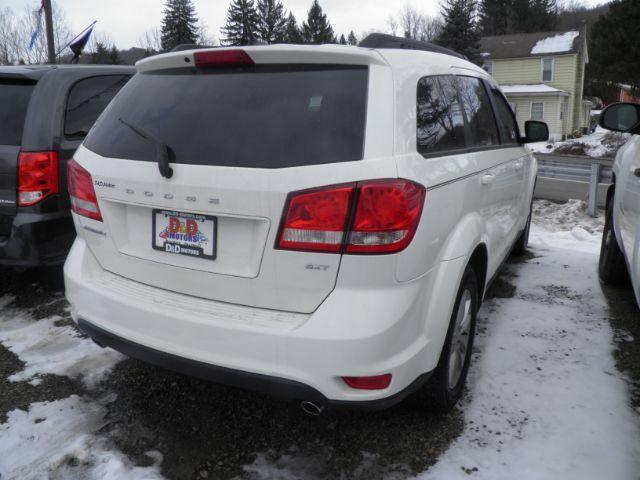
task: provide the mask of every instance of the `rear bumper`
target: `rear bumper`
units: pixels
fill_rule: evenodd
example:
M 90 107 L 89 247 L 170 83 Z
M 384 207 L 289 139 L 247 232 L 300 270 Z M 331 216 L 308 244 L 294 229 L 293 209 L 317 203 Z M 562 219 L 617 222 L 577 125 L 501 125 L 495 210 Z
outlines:
M 75 236 L 75 231 L 72 218 L 68 211 L 60 212 L 42 214 L 38 213 L 19 213 L 12 219 L 10 228 L 7 236 L 0 236 L 0 265 L 19 267 L 31 267 L 55 265 L 62 265 L 73 243 Z
M 394 404 L 425 383 L 438 361 L 444 336 L 450 316 L 449 294 L 433 285 L 457 290 L 457 273 L 450 279 L 429 273 L 413 281 L 384 288 L 353 288 L 339 284 L 319 308 L 312 314 L 281 312 L 215 302 L 155 288 L 104 271 L 82 239 L 78 237 L 65 263 L 65 287 L 74 320 L 97 341 L 131 356 L 163 367 L 224 384 L 268 393 L 289 400 L 308 400 L 330 405 L 359 405 L 366 408 L 385 408 Z M 350 389 L 342 380 L 342 376 L 373 376 L 392 373 L 392 384 L 385 390 L 370 391 Z
M 391 396 L 382 399 L 362 402 L 330 400 L 317 390 L 305 384 L 287 379 L 264 375 L 221 367 L 177 356 L 136 344 L 126 339 L 118 337 L 79 318 L 78 323 L 79 328 L 101 346 L 112 348 L 128 356 L 169 370 L 216 383 L 261 393 L 287 401 L 310 401 L 326 407 L 345 408 L 355 408 L 369 410 L 381 410 L 391 407 L 422 387 L 429 379 L 430 373 L 423 374 L 405 389 Z

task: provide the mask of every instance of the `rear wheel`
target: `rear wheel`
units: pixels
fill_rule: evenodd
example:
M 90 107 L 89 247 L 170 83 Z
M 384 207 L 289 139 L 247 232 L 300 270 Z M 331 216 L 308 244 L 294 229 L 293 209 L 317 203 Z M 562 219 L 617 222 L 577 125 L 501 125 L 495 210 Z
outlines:
M 625 285 L 629 283 L 629 276 L 624 257 L 617 240 L 613 226 L 613 199 L 607 207 L 599 263 L 599 277 L 603 282 L 611 285 L 620 286 Z
M 419 402 L 431 410 L 440 413 L 450 412 L 461 398 L 469 367 L 475 333 L 478 304 L 478 279 L 472 267 L 467 265 L 457 296 L 444 346 L 438 364 L 428 384 L 417 395 Z

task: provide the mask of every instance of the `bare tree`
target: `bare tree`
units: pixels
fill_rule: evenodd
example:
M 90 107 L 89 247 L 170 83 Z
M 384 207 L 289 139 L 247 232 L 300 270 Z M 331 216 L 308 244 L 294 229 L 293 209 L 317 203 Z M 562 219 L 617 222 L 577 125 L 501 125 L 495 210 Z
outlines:
M 434 41 L 440 33 L 443 23 L 441 17 L 433 17 L 422 14 L 410 5 L 406 5 L 395 17 L 390 16 L 387 21 L 387 25 L 392 34 L 396 35 L 399 29 L 404 37 L 424 41 Z
M 141 37 L 139 37 L 137 43 L 139 47 L 144 49 L 149 52 L 160 52 L 162 47 L 161 46 L 161 40 L 160 31 L 158 27 L 147 29 Z
M 40 26 L 41 32 L 35 41 L 33 47 L 29 48 L 32 35 L 39 27 L 38 22 L 43 21 L 28 5 L 23 11 L 22 15 L 18 16 L 9 8 L 0 11 L 0 63 L 12 64 L 19 63 L 33 64 L 46 62 L 48 57 L 44 32 L 44 25 Z M 55 48 L 56 53 L 73 37 L 62 9 L 54 5 L 53 14 Z
M 396 36 L 398 31 L 398 23 L 395 17 L 391 15 L 389 15 L 387 19 L 387 24 L 389 31 L 392 35 Z

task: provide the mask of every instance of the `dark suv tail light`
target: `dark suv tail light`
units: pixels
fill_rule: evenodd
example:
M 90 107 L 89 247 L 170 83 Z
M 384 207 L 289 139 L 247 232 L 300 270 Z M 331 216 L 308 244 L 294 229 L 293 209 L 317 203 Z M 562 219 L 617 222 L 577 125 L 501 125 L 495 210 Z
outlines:
M 51 195 L 59 193 L 58 166 L 58 156 L 57 152 L 51 151 L 45 152 L 20 152 L 18 162 L 18 206 L 30 206 L 36 204 Z
M 275 248 L 283 249 L 335 253 L 370 254 L 385 254 L 398 252 L 406 248 L 412 240 L 420 220 L 426 192 L 424 187 L 411 181 L 399 179 L 369 181 L 324 187 L 290 194 L 287 201 L 280 230 Z
M 72 159 L 68 162 L 67 167 L 68 188 L 72 211 L 78 214 L 102 222 L 102 218 L 90 173 Z

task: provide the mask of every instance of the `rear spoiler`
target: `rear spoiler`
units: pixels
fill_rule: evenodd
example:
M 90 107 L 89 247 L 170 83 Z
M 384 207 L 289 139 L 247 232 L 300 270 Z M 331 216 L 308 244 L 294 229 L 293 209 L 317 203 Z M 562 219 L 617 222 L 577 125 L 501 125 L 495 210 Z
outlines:
M 196 56 L 207 56 L 225 58 L 236 56 L 250 59 L 253 64 L 321 64 L 344 65 L 375 65 L 388 66 L 387 62 L 382 55 L 374 50 L 340 45 L 301 45 L 277 44 L 279 45 L 233 47 L 199 47 L 175 51 L 143 59 L 136 63 L 136 67 L 139 72 L 151 71 L 164 69 L 193 68 L 196 64 Z

